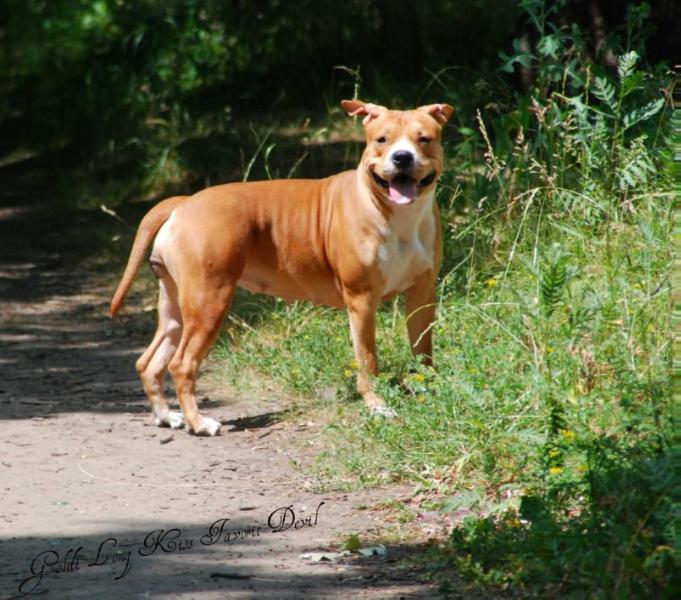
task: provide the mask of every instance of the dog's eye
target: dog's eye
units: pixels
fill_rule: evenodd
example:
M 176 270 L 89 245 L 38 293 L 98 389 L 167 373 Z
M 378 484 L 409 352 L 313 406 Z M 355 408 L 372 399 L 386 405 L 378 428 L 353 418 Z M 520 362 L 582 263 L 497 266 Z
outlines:
M 424 145 L 427 144 L 432 141 L 432 138 L 425 136 L 421 136 L 419 139 L 419 143 L 424 144 Z
M 376 143 L 381 144 L 382 144 L 386 142 L 386 137 L 384 136 L 382 136 L 375 139 Z

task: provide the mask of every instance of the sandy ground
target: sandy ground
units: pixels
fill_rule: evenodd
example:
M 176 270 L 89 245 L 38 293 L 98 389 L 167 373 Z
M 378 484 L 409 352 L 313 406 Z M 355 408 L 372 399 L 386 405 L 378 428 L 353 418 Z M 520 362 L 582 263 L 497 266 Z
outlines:
M 0 212 L 0 483 L 0 598 L 18 597 L 25 593 L 48 598 L 438 598 L 437 591 L 423 575 L 404 566 L 403 557 L 422 550 L 417 546 L 389 545 L 384 556 L 316 562 L 300 558 L 306 552 L 338 551 L 348 533 L 358 533 L 363 540 L 382 534 L 389 518 L 380 503 L 409 495 L 408 486 L 351 493 L 317 493 L 314 480 L 293 463 L 305 464 L 314 457 L 318 427 L 304 418 L 281 420 L 286 398 L 246 398 L 215 386 L 202 389 L 204 413 L 223 422 L 223 435 L 209 440 L 154 427 L 133 364 L 150 335 L 150 320 L 134 302 L 115 323 L 104 317 L 111 291 L 110 280 L 52 250 L 49 243 L 34 244 L 30 213 L 2 208 Z

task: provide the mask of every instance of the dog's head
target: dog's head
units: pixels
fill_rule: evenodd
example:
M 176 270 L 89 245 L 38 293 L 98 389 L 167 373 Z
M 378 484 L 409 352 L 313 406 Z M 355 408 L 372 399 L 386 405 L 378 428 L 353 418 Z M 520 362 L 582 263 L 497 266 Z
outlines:
M 443 151 L 440 140 L 442 128 L 455 110 L 447 104 L 433 104 L 406 111 L 390 110 L 385 107 L 356 100 L 343 100 L 340 105 L 351 116 L 362 116 L 367 138 L 367 143 L 359 169 L 366 169 L 370 186 L 378 196 L 393 204 L 402 205 L 411 204 L 422 195 L 431 191 L 442 170 Z

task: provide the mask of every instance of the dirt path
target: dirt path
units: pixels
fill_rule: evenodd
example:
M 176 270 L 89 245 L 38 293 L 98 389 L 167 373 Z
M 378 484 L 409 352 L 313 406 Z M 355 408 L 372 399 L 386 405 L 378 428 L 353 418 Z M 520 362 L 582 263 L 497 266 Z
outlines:
M 44 222 L 36 229 L 28 213 L 0 208 L 0 598 L 20 596 L 23 591 L 50 598 L 377 598 L 436 598 L 436 591 L 420 575 L 401 566 L 401 557 L 419 548 L 389 547 L 385 556 L 318 562 L 299 558 L 304 553 L 337 550 L 345 535 L 355 531 L 365 539 L 384 530 L 386 514 L 379 509 L 360 510 L 408 494 L 409 488 L 382 489 L 359 493 L 314 493 L 314 482 L 291 461 L 306 462 L 314 453 L 314 446 L 295 443 L 302 438 L 316 439 L 317 427 L 304 419 L 280 421 L 286 400 L 237 398 L 230 390 L 209 389 L 205 413 L 223 422 L 223 435 L 209 440 L 153 427 L 133 364 L 149 335 L 149 317 L 133 307 L 115 324 L 104 317 L 111 289 L 109 278 L 82 264 L 76 265 L 53 247 L 55 232 Z

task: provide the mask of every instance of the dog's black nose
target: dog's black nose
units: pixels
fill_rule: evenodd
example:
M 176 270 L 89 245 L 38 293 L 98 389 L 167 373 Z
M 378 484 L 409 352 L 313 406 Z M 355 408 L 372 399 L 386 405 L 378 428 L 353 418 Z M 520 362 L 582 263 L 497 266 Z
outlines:
M 397 150 L 392 156 L 392 160 L 396 167 L 403 170 L 411 167 L 414 163 L 414 157 L 412 153 L 406 150 Z

